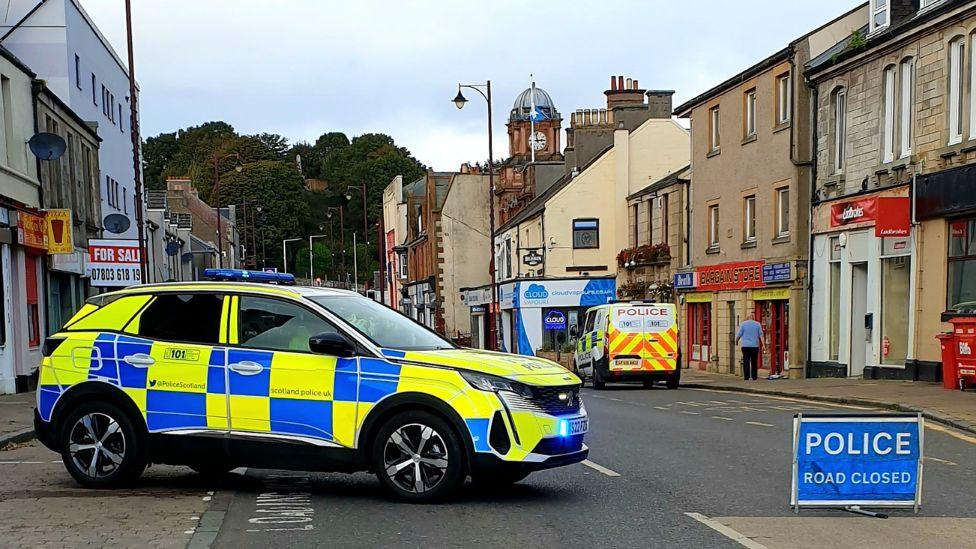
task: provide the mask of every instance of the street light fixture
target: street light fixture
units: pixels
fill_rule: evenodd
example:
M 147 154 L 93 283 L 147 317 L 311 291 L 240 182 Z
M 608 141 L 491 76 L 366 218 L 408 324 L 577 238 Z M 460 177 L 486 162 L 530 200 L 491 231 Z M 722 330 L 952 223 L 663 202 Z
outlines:
M 286 273 L 288 272 L 287 265 L 287 243 L 295 241 L 301 241 L 301 238 L 292 238 L 288 239 L 283 239 L 282 243 L 283 257 L 283 272 Z
M 221 230 L 221 214 L 220 195 L 219 190 L 220 186 L 219 163 L 223 160 L 231 158 L 237 158 L 237 163 L 234 169 L 239 174 L 243 169 L 241 162 L 241 156 L 236 151 L 222 156 L 214 155 L 213 159 L 214 177 L 214 186 L 211 193 L 211 203 L 216 203 L 215 207 L 217 216 L 216 229 L 218 244 L 218 267 L 223 268 L 223 236 Z
M 314 284 L 313 249 L 313 239 L 318 238 L 324 238 L 328 236 L 327 234 L 317 234 L 308 236 L 309 244 L 309 278 Z M 324 227 L 320 226 L 320 230 Z
M 360 187 L 348 186 L 345 195 L 346 201 L 351 201 L 353 197 L 353 191 L 357 190 L 361 192 L 362 200 L 364 231 L 364 235 L 366 235 L 366 245 L 370 245 L 369 236 L 370 230 L 369 232 L 366 206 L 367 208 L 367 192 L 366 185 L 364 182 Z
M 458 84 L 458 92 L 453 102 L 458 109 L 462 109 L 468 101 L 462 94 L 462 88 L 468 88 L 477 92 L 486 100 L 487 108 L 488 156 L 489 194 L 489 233 L 490 237 L 489 254 L 489 266 L 492 301 L 490 311 L 488 312 L 489 328 L 494 337 L 489 338 L 489 345 L 492 350 L 497 349 L 497 343 L 499 328 L 496 317 L 499 313 L 498 289 L 495 264 L 494 242 L 495 230 L 495 188 L 494 184 L 492 112 L 491 83 L 488 79 L 485 84 Z

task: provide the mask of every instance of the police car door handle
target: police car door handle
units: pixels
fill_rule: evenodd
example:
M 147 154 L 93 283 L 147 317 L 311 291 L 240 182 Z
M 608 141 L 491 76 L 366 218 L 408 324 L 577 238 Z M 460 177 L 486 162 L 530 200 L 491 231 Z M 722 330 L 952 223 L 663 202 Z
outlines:
M 142 353 L 136 353 L 138 354 L 129 355 L 122 360 L 128 364 L 137 367 L 147 367 L 152 365 L 156 362 L 152 357 L 146 354 Z
M 260 373 L 264 370 L 261 364 L 251 361 L 242 361 L 236 363 L 230 364 L 229 367 L 232 371 L 242 375 L 255 375 Z

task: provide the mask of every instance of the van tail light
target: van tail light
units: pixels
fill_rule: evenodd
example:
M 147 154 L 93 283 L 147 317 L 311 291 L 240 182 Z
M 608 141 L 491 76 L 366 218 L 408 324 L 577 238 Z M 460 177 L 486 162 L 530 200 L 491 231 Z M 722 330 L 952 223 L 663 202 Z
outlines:
M 54 352 L 66 339 L 65 337 L 50 337 L 46 338 L 42 347 L 42 356 L 46 358 L 51 356 Z

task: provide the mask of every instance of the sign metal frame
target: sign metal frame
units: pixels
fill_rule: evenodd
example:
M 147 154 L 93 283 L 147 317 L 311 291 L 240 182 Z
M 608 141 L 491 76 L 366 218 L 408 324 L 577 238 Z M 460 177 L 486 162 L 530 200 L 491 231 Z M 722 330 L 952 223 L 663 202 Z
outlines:
M 838 508 L 850 511 L 861 512 L 862 505 L 877 508 L 911 508 L 917 514 L 921 506 L 925 455 L 924 450 L 924 418 L 921 412 L 916 413 L 876 413 L 872 414 L 844 413 L 798 413 L 794 415 L 793 424 L 790 506 L 797 515 L 801 508 Z M 916 469 L 916 484 L 914 501 L 862 500 L 842 500 L 807 502 L 800 502 L 798 481 L 799 463 L 798 459 L 800 428 L 804 418 L 824 422 L 889 422 L 918 423 L 918 441 L 919 451 Z

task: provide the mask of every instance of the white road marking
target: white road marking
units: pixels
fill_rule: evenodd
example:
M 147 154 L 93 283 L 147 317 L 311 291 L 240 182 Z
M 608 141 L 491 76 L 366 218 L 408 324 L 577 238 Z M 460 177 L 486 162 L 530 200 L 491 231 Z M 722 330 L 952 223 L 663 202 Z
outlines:
M 621 399 L 613 397 L 608 397 L 608 401 L 609 400 L 617 402 L 623 402 Z
M 690 415 L 701 415 L 697 412 L 696 412 L 681 410 L 683 411 L 679 411 L 679 413 Z
M 730 539 L 749 549 L 768 549 L 766 546 L 751 539 L 731 528 L 702 514 L 687 512 L 684 514 L 703 524 Z
M 589 460 L 582 460 L 582 464 L 608 476 L 613 477 L 619 477 L 620 474 L 608 468 L 604 467 Z
M 927 421 L 925 424 L 926 428 L 941 432 L 958 439 L 972 444 L 976 444 L 976 436 L 968 435 L 932 422 Z
M 0 461 L 0 465 L 5 464 L 13 465 L 28 464 L 45 464 L 49 462 L 43 461 Z M 60 463 L 60 461 L 52 461 L 49 463 Z
M 931 456 L 924 456 L 924 461 L 932 461 L 952 466 L 957 466 L 958 463 L 951 461 L 933 457 Z
M 762 422 L 754 421 L 746 421 L 745 423 L 752 425 L 767 427 L 774 427 L 774 425 Z
M 710 416 L 714 419 L 722 420 L 727 421 L 735 421 L 733 420 L 735 419 L 722 416 Z
M 653 406 L 653 408 L 660 410 L 665 410 L 665 411 L 669 410 L 668 408 L 661 406 Z
M 876 408 L 845 404 L 841 404 L 807 399 L 788 397 L 758 393 L 748 393 L 749 397 L 757 398 L 779 400 L 797 402 L 803 403 L 809 406 L 828 406 L 842 408 L 864 410 L 871 410 Z M 727 394 L 734 393 L 743 394 L 742 392 L 716 389 L 694 388 L 690 388 L 686 390 L 713 392 L 718 392 Z

